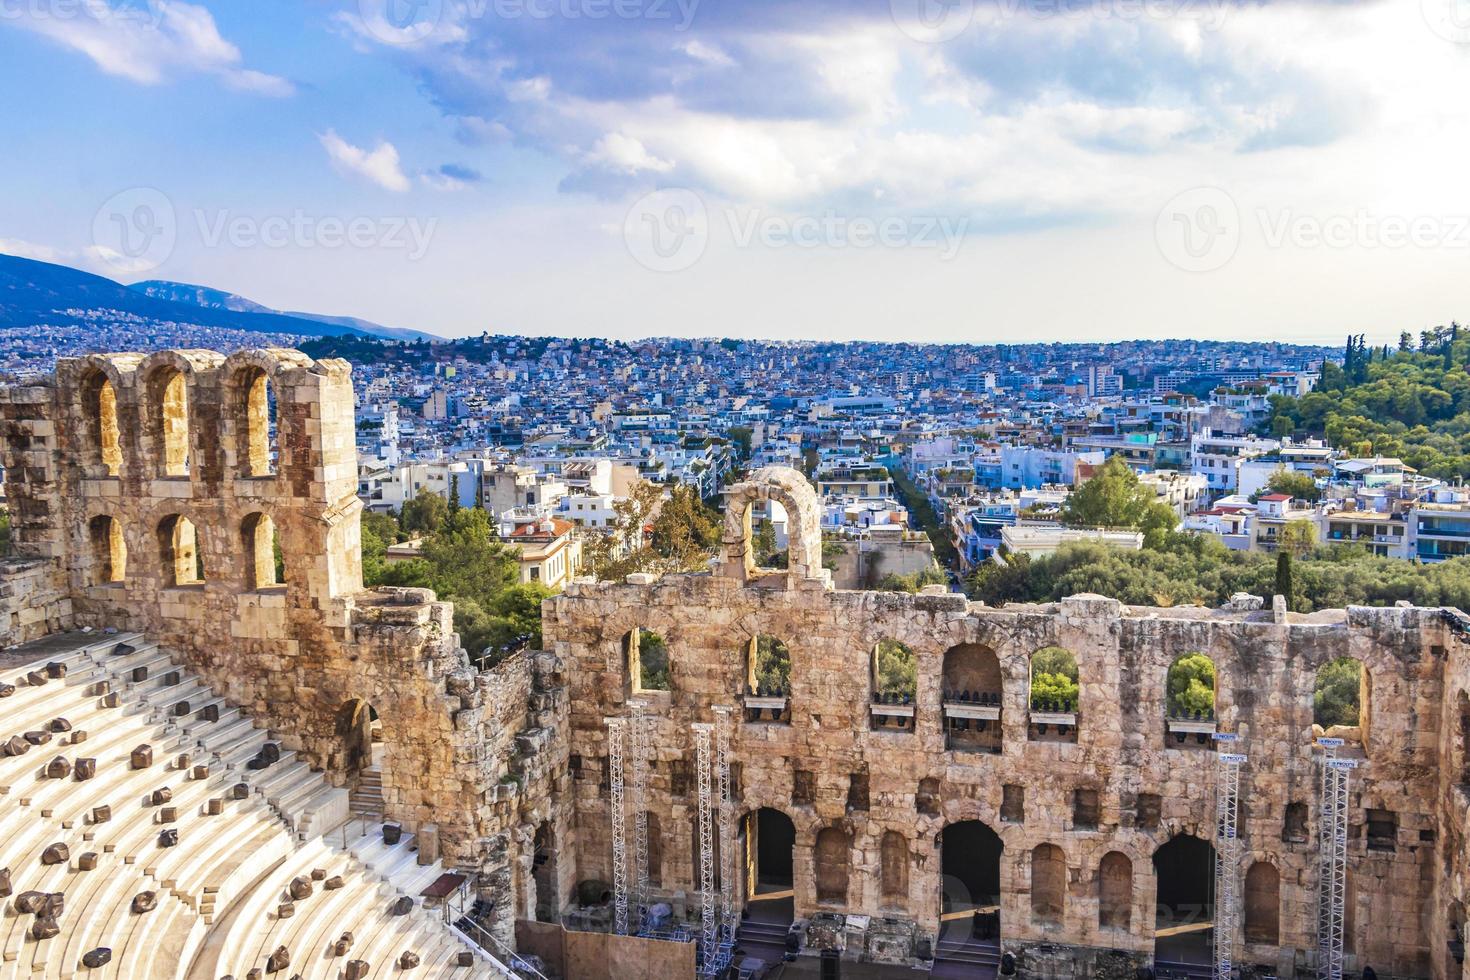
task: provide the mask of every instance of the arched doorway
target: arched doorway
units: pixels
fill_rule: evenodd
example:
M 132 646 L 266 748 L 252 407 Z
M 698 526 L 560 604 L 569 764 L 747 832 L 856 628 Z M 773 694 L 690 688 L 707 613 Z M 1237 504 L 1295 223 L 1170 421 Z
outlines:
M 535 890 L 535 903 L 534 907 L 535 921 L 553 923 L 560 921 L 556 883 L 554 831 L 549 821 L 545 821 L 537 829 L 534 836 L 532 867 Z
M 998 835 L 984 823 L 972 820 L 954 823 L 945 828 L 940 835 L 942 884 L 940 934 L 941 940 L 974 941 L 999 947 L 1000 935 L 1001 858 L 1003 845 Z
M 1213 958 L 1214 880 L 1215 850 L 1208 841 L 1181 833 L 1155 851 L 1153 862 L 1157 884 L 1155 957 L 1157 962 L 1180 964 L 1210 964 Z
M 746 897 L 748 917 L 756 921 L 789 923 L 794 917 L 794 879 L 793 856 L 795 841 L 795 827 L 790 817 L 774 808 L 763 807 L 746 815 L 742 822 L 741 831 L 746 872 Z
M 343 762 L 344 770 L 350 779 L 356 780 L 363 771 L 375 765 L 373 749 L 373 728 L 378 716 L 369 703 L 361 699 L 354 699 L 345 703 L 339 710 L 335 734 L 342 740 Z

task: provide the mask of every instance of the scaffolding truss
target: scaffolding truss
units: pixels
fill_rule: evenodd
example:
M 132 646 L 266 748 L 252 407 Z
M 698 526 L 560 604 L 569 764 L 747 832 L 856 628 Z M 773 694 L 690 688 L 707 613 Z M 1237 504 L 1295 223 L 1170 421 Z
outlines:
M 624 786 L 624 741 L 627 724 L 626 719 L 610 717 L 605 719 L 607 727 L 610 793 L 609 805 L 611 828 L 613 895 L 613 931 L 620 936 L 628 933 L 628 896 Z
M 1214 924 L 1213 933 L 1214 975 L 1217 980 L 1231 980 L 1234 946 L 1238 934 L 1240 903 L 1240 839 L 1238 835 L 1240 772 L 1248 757 L 1231 749 L 1238 748 L 1239 740 L 1235 734 L 1217 733 L 1214 737 L 1220 750 L 1217 754 Z
M 640 701 L 632 701 L 630 705 L 630 749 L 632 756 L 632 802 L 634 813 L 634 878 L 633 905 L 635 912 L 635 931 L 641 933 L 646 926 L 650 903 L 649 834 L 647 803 L 648 767 L 651 745 L 649 716 L 645 714 L 645 705 Z
M 713 708 L 716 716 L 715 739 L 715 757 L 718 780 L 718 805 L 720 916 L 721 929 L 726 939 L 732 939 L 736 924 L 734 908 L 734 812 L 730 757 L 730 743 L 733 724 L 733 706 L 720 705 Z
M 715 910 L 713 812 L 711 740 L 713 724 L 696 722 L 690 725 L 696 750 L 699 852 L 699 872 L 701 919 L 699 955 L 702 966 L 701 972 L 707 974 L 716 960 L 718 941 Z
M 1349 776 L 1357 761 L 1337 757 L 1336 750 L 1344 744 L 1342 739 L 1318 739 L 1318 745 L 1323 749 L 1319 817 L 1318 922 L 1318 973 L 1320 980 L 1341 980 L 1343 971 L 1346 877 L 1347 821 Z

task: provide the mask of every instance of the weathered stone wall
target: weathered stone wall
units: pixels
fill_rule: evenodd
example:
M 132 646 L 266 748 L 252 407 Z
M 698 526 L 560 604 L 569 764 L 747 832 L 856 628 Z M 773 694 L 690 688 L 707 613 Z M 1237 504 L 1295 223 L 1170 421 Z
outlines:
M 435 825 L 447 859 L 480 872 L 482 889 L 500 899 L 508 888 L 525 824 L 556 817 L 547 797 L 565 772 L 565 740 L 555 738 L 558 675 L 525 659 L 489 675 L 474 671 L 452 628 L 452 607 L 425 590 L 362 590 L 351 368 L 343 361 L 315 361 L 296 351 L 270 349 L 223 356 L 210 350 L 101 355 L 61 361 L 51 382 L 0 393 L 0 430 L 19 561 L 6 564 L 0 584 L 0 645 L 72 624 L 138 630 L 181 654 L 217 689 L 244 706 L 341 784 L 353 779 L 346 718 L 359 700 L 376 708 L 383 730 L 372 761 L 381 766 L 387 817 L 415 830 Z M 498 900 L 494 929 L 511 940 L 514 903 Z M 284 564 L 283 581 L 276 582 L 270 537 L 254 531 L 273 526 Z M 274 400 L 275 460 L 270 459 L 267 385 Z M 173 534 L 181 517 L 194 526 L 193 540 Z
M 750 639 L 763 633 L 782 638 L 791 648 L 790 723 L 736 722 L 731 756 L 739 771 L 739 813 L 771 806 L 795 822 L 795 902 L 798 916 L 834 911 L 911 919 L 920 936 L 934 937 L 939 917 L 941 831 L 960 820 L 981 820 L 1001 837 L 1001 924 L 1007 947 L 1050 942 L 1152 955 L 1155 925 L 1154 852 L 1178 834 L 1213 839 L 1216 756 L 1206 747 L 1178 744 L 1165 731 L 1166 674 L 1177 656 L 1202 651 L 1216 664 L 1218 729 L 1239 735 L 1249 761 L 1242 778 L 1244 868 L 1268 861 L 1279 874 L 1279 941 L 1243 943 L 1244 960 L 1284 971 L 1307 967 L 1315 955 L 1317 785 L 1312 704 L 1317 671 L 1336 657 L 1355 656 L 1369 673 L 1366 745 L 1346 750 L 1364 761 L 1353 776 L 1350 806 L 1348 963 L 1402 975 L 1443 975 L 1443 891 L 1463 901 L 1463 815 L 1447 820 L 1442 810 L 1464 803 L 1464 790 L 1446 788 L 1446 669 L 1464 672 L 1465 650 L 1440 609 L 1360 608 L 1306 616 L 1267 611 L 1133 608 L 1102 597 L 1076 596 L 1054 605 L 988 608 L 956 596 L 832 591 L 819 578 L 751 570 L 739 542 L 727 541 L 725 570 L 616 584 L 580 582 L 547 604 L 545 634 L 569 679 L 571 751 L 576 764 L 577 878 L 611 880 L 604 716 L 627 715 L 632 692 L 623 637 L 641 627 L 661 634 L 671 653 L 671 691 L 639 693 L 656 718 L 650 806 L 661 829 L 662 895 L 692 902 L 695 887 L 691 722 L 714 722 L 714 705 L 738 705 L 744 695 Z M 993 650 L 1003 675 L 1000 753 L 995 755 L 947 750 L 941 712 L 944 654 L 963 643 Z M 1050 645 L 1077 656 L 1081 692 L 1077 741 L 1042 740 L 1028 723 L 1030 656 Z M 913 732 L 873 731 L 869 720 L 872 649 L 883 638 L 900 640 L 917 653 L 918 698 Z M 1065 856 L 1065 905 L 1057 925 L 1032 914 L 1032 853 L 1047 843 Z M 816 839 L 828 827 L 848 838 L 846 900 L 820 901 L 817 892 Z M 1130 869 L 1128 927 L 1100 924 L 1100 865 L 1112 851 L 1124 855 Z M 881 841 L 892 832 L 908 843 L 907 891 L 896 899 L 882 895 Z M 1367 811 L 1391 811 L 1398 824 L 1392 840 L 1368 842 Z M 1284 840 L 1287 806 L 1305 803 L 1307 834 Z M 1079 790 L 1099 806 L 1095 824 L 1077 824 Z M 853 775 L 868 779 L 867 807 L 849 793 Z M 734 492 L 742 502 L 760 498 L 759 492 L 743 486 Z M 1002 814 L 1007 788 L 1023 806 Z M 783 486 L 788 511 L 804 502 Z M 727 534 L 738 531 L 738 513 L 727 520 Z

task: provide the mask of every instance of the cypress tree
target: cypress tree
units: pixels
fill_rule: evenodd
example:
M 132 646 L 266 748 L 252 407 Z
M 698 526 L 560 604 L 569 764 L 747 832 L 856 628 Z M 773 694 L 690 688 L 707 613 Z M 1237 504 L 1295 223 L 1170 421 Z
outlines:
M 1278 551 L 1275 575 L 1275 593 L 1281 595 L 1285 598 L 1289 609 L 1292 602 L 1293 592 L 1292 559 L 1288 551 Z

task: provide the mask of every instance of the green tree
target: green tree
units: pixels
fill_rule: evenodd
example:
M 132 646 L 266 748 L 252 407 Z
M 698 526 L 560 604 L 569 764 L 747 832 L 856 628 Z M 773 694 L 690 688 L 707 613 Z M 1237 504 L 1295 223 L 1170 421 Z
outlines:
M 1046 647 L 1032 655 L 1030 695 L 1033 709 L 1075 711 L 1080 691 L 1079 678 L 1075 657 L 1068 651 L 1059 647 Z
M 1288 469 L 1283 466 L 1275 471 L 1268 480 L 1266 486 L 1269 493 L 1287 494 L 1297 499 L 1315 503 L 1322 495 L 1314 479 L 1310 474 Z
M 661 635 L 646 629 L 639 629 L 639 641 L 640 688 L 644 690 L 670 690 L 668 646 Z
M 789 650 L 784 642 L 774 637 L 762 634 L 755 640 L 755 681 L 756 693 L 789 692 L 790 686 L 790 657 Z
M 452 473 L 450 477 L 450 483 L 447 504 L 447 509 L 450 514 L 456 511 L 460 508 L 460 494 L 459 473 Z
M 931 565 L 919 572 L 906 574 L 890 573 L 883 576 L 877 584 L 877 590 L 916 594 L 928 585 L 946 584 L 948 580 L 944 572 L 935 565 Z
M 1316 545 L 1316 526 L 1310 519 L 1288 520 L 1282 527 L 1277 537 L 1277 549 L 1300 558 L 1311 551 Z
M 917 695 L 917 670 L 915 654 L 908 646 L 899 641 L 886 638 L 878 642 L 876 650 L 876 683 L 877 693 L 884 696 L 908 697 L 912 701 Z
M 747 461 L 751 456 L 754 431 L 751 427 L 737 426 L 729 429 L 726 433 L 737 450 L 739 458 Z
M 8 510 L 0 509 L 0 556 L 4 556 L 9 555 L 11 542 L 11 527 L 10 516 Z
M 752 536 L 752 547 L 756 566 L 762 568 L 785 568 L 788 564 L 788 556 L 786 552 L 778 548 L 774 525 L 771 521 L 762 521 Z
M 647 571 L 652 568 L 656 555 L 645 539 L 645 532 L 663 499 L 663 488 L 645 480 L 639 480 L 629 490 L 627 496 L 614 502 L 614 516 L 611 528 L 591 531 L 583 539 L 583 571 L 605 581 L 617 581 L 632 573 Z
M 399 530 L 397 519 L 391 514 L 364 512 L 361 517 L 360 533 L 364 585 L 370 587 L 385 584 L 384 577 L 387 565 L 385 556 L 386 548 L 398 540 Z
M 1171 507 L 1158 501 L 1153 491 L 1143 485 L 1121 456 L 1115 455 L 1109 457 L 1098 471 L 1069 496 L 1062 509 L 1061 520 L 1068 527 L 1127 528 L 1142 531 L 1145 536 L 1145 546 L 1152 548 L 1161 547 L 1169 534 L 1178 525 L 1178 516 Z
M 1277 554 L 1275 577 L 1275 594 L 1283 597 L 1289 609 L 1292 605 L 1295 592 L 1292 574 L 1292 555 L 1289 549 L 1282 548 Z
M 1362 680 L 1360 662 L 1352 658 L 1344 657 L 1324 665 L 1318 673 L 1314 691 L 1314 723 L 1325 729 L 1334 726 L 1357 726 L 1360 720 L 1360 704 Z
M 476 509 L 462 508 L 449 515 L 439 531 L 427 537 L 420 551 L 421 558 L 431 566 L 433 586 L 445 599 L 467 598 L 475 600 L 489 611 L 499 594 L 521 581 L 517 552 L 499 541 L 487 512 Z
M 422 487 L 412 500 L 405 502 L 401 510 L 400 523 L 403 530 L 411 534 L 434 534 L 443 526 L 448 516 L 448 504 L 443 497 Z
M 1174 717 L 1190 717 L 1207 716 L 1213 713 L 1216 681 L 1216 674 L 1213 662 L 1204 654 L 1194 653 L 1179 658 L 1169 669 L 1167 679 L 1168 713 Z
M 713 556 L 720 540 L 721 524 L 719 515 L 703 502 L 693 486 L 682 485 L 674 487 L 653 523 L 651 547 L 657 556 L 660 569 L 667 572 L 677 572 L 702 570 Z

